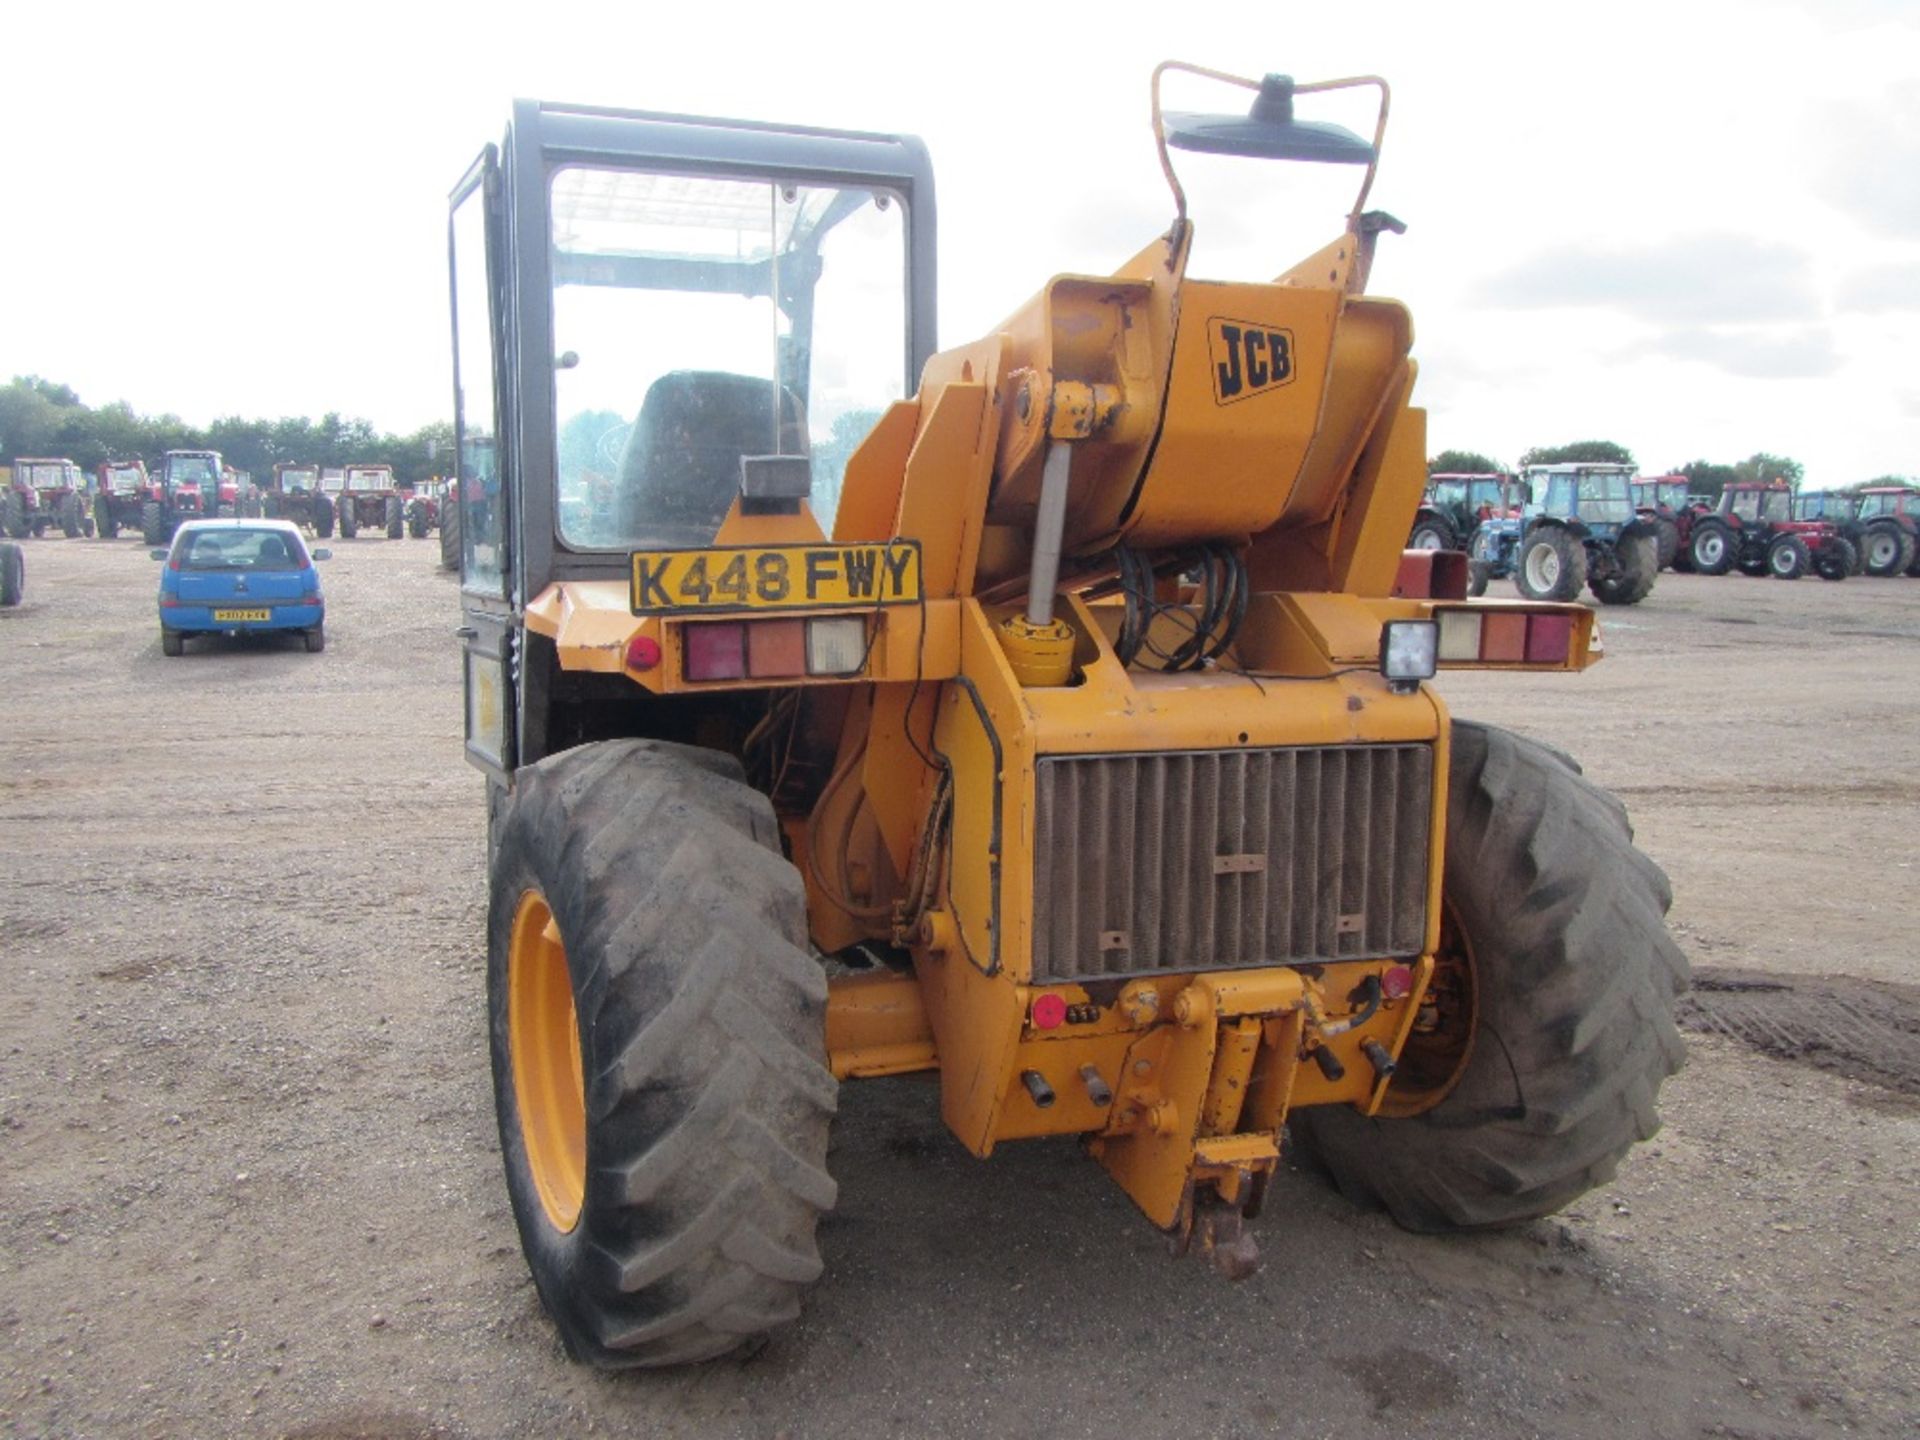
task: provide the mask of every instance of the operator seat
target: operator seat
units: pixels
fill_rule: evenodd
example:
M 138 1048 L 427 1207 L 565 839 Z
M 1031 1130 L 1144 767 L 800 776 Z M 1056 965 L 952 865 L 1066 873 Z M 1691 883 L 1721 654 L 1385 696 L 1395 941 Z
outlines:
M 649 387 L 621 457 L 615 515 L 620 534 L 633 540 L 666 531 L 675 542 L 703 544 L 713 539 L 739 490 L 742 456 L 807 453 L 805 425 L 800 401 L 789 388 L 781 387 L 781 441 L 776 447 L 773 422 L 774 384 L 769 380 L 727 372 L 677 371 L 663 375 Z

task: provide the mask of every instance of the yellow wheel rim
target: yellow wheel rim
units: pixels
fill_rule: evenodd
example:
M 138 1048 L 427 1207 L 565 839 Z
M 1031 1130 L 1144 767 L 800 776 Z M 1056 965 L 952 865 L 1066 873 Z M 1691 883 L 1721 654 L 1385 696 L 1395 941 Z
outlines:
M 531 1177 L 548 1220 L 561 1232 L 571 1232 L 578 1220 L 584 1196 L 586 1137 L 583 1073 L 578 1027 L 564 945 L 551 908 L 538 892 L 528 891 L 519 899 L 511 929 L 508 954 L 508 1041 L 517 1114 Z

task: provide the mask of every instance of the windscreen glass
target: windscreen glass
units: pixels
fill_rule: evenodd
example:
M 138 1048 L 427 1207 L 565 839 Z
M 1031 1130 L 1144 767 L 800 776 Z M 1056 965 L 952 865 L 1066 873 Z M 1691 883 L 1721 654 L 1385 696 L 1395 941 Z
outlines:
M 1623 522 L 1633 518 L 1634 511 L 1627 476 L 1620 472 L 1582 472 L 1578 478 L 1578 494 L 1579 514 L 1585 519 L 1606 522 Z
M 182 537 L 181 569 L 192 571 L 289 571 L 299 569 L 304 556 L 298 538 L 277 530 L 224 529 L 196 532 Z
M 167 474 L 170 482 L 176 484 L 210 484 L 216 482 L 218 471 L 215 463 L 211 458 L 202 456 L 172 456 L 167 461 Z
M 355 492 L 378 491 L 392 488 L 392 479 L 391 472 L 386 470 L 362 469 L 348 469 L 346 484 L 348 489 Z
M 115 466 L 108 469 L 108 486 L 114 494 L 131 494 L 139 489 L 142 477 L 139 468 L 132 466 Z
M 563 540 L 579 549 L 708 544 L 738 491 L 743 456 L 803 455 L 811 461 L 811 504 L 823 527 L 830 530 L 848 458 L 888 405 L 906 394 L 906 223 L 901 197 L 885 190 L 566 167 L 552 176 L 552 272 L 559 529 Z

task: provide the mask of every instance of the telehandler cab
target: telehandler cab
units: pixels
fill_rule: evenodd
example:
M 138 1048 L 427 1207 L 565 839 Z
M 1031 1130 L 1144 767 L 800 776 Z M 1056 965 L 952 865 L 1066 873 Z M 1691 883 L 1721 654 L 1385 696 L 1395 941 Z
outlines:
M 1422 1231 L 1475 1230 L 1544 1216 L 1600 1182 L 1656 1126 L 1655 1095 L 1683 1057 L 1671 1013 L 1687 967 L 1664 927 L 1668 882 L 1634 847 L 1624 810 L 1554 749 L 1450 714 L 1428 681 L 1437 668 L 1578 671 L 1600 657 L 1591 611 L 1574 604 L 1466 601 L 1458 568 L 1402 551 L 1423 487 L 1426 446 L 1404 306 L 1365 293 L 1377 236 L 1400 223 L 1366 207 L 1388 109 L 1385 83 L 1201 75 L 1255 92 L 1248 117 L 1163 112 L 1155 71 L 1153 124 L 1175 204 L 1173 223 L 1113 276 L 1059 276 L 988 337 L 935 353 L 933 181 L 924 147 L 910 138 L 523 102 L 450 196 L 467 753 L 489 780 L 488 1008 L 500 1138 L 513 1211 L 540 1296 L 572 1355 L 603 1366 L 668 1365 L 729 1353 L 792 1319 L 821 1268 L 815 1225 L 836 1200 L 827 1136 L 840 1080 L 932 1071 L 945 1124 L 977 1156 L 1019 1137 L 1074 1134 L 1169 1240 L 1242 1275 L 1285 1133 L 1316 1152 L 1344 1190 Z M 1359 197 L 1335 239 L 1269 284 L 1189 278 L 1190 221 L 1169 148 L 1364 166 Z M 1380 97 L 1373 138 L 1292 117 L 1296 98 L 1360 86 Z

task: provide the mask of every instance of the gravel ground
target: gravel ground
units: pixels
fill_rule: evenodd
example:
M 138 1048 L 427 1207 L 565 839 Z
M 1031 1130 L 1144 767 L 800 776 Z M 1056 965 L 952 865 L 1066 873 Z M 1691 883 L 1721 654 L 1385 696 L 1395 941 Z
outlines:
M 1448 677 L 1454 709 L 1552 740 L 1629 800 L 1647 848 L 1675 879 L 1674 929 L 1703 973 L 1786 978 L 1812 1039 L 1753 1048 L 1708 1023 L 1665 1098 L 1666 1130 L 1567 1214 L 1507 1235 L 1434 1241 L 1351 1209 L 1314 1173 L 1282 1174 L 1260 1225 L 1266 1268 L 1234 1287 L 1197 1262 L 1176 1263 L 1107 1179 L 1064 1142 L 1012 1146 L 980 1165 L 944 1135 L 924 1080 L 848 1086 L 834 1144 L 842 1204 L 823 1229 L 829 1268 L 802 1322 L 753 1359 L 663 1375 L 603 1377 L 566 1364 L 525 1276 L 499 1176 L 483 1029 L 481 780 L 461 760 L 455 593 L 420 542 L 334 542 L 328 652 L 223 641 L 163 660 L 153 617 L 154 566 L 138 545 L 53 541 L 29 544 L 29 604 L 0 616 L 1 932 L 12 991 L 0 1027 L 0 1433 L 35 1436 L 501 1437 L 565 1433 L 695 1436 L 1108 1435 L 1911 1437 L 1920 1427 L 1917 1225 L 1920 1100 L 1900 1058 L 1850 1067 L 1833 1004 L 1886 1003 L 1885 1032 L 1912 1040 L 1920 908 L 1920 583 L 1663 578 L 1646 606 L 1602 617 L 1610 659 L 1585 677 Z

